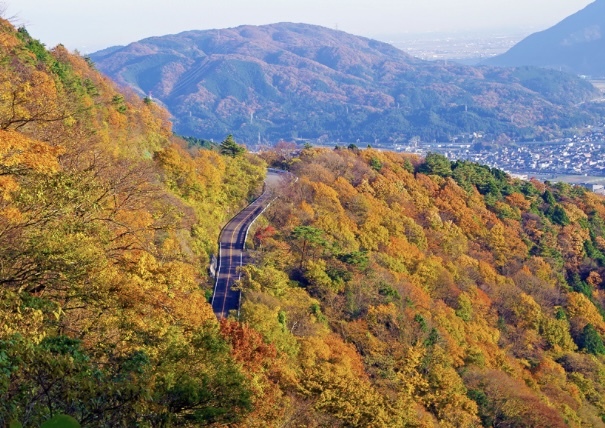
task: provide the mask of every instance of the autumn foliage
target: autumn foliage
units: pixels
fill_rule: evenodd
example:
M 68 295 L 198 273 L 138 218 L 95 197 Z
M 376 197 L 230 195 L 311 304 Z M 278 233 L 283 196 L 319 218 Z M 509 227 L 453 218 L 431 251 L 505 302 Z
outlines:
M 605 199 L 574 186 L 513 180 L 501 171 L 466 162 L 452 162 L 434 153 L 425 158 L 358 148 L 332 150 L 308 148 L 254 155 L 191 149 L 172 134 L 166 112 L 151 101 L 118 92 L 87 60 L 59 46 L 49 51 L 26 32 L 0 22 L 0 382 L 0 425 L 38 426 L 58 413 L 68 414 L 84 426 L 383 427 L 569 427 L 604 426 L 605 408 Z M 279 196 L 249 234 L 250 264 L 242 269 L 238 287 L 244 291 L 240 319 L 216 320 L 207 301 L 212 287 L 206 271 L 222 225 L 259 191 L 267 162 L 289 168 L 299 180 L 285 182 Z
M 169 426 L 234 423 L 254 409 L 256 390 L 249 372 L 257 365 L 242 365 L 238 348 L 223 334 L 206 299 L 211 289 L 206 270 L 222 225 L 257 192 L 265 172 L 264 163 L 245 154 L 235 159 L 205 150 L 188 150 L 183 142 L 173 136 L 166 111 L 132 94 L 122 94 L 84 58 L 68 53 L 61 45 L 49 51 L 23 29 L 16 30 L 3 20 L 0 31 L 0 427 L 15 422 L 34 427 L 60 413 L 71 415 L 84 426 Z
M 605 403 L 603 396 L 605 305 L 603 298 L 605 199 L 577 187 L 513 180 L 501 171 L 466 162 L 451 162 L 435 153 L 424 158 L 372 150 L 344 149 L 330 150 L 308 148 L 287 163 L 300 180 L 283 190 L 284 197 L 265 213 L 265 220 L 258 223 L 255 258 L 259 264 L 245 275 L 242 317 L 288 358 L 295 377 L 279 384 L 283 392 L 294 397 L 295 418 L 288 421 L 294 426 L 437 426 L 460 427 L 491 426 L 522 427 L 603 426 Z M 270 152 L 265 158 L 278 163 L 278 156 Z M 266 235 L 271 226 L 277 232 Z

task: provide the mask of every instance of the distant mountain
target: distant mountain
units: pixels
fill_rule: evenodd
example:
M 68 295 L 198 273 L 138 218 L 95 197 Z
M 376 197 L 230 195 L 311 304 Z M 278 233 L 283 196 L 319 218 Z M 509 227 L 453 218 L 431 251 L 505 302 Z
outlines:
M 259 137 L 273 141 L 283 138 L 323 138 L 332 141 L 401 141 L 417 135 L 426 140 L 445 140 L 460 133 L 478 131 L 496 136 L 504 132 L 519 138 L 536 135 L 538 131 L 574 126 L 592 121 L 594 117 L 574 105 L 595 97 L 595 89 L 588 83 L 564 73 L 526 68 L 511 70 L 485 67 L 479 68 L 425 61 L 414 58 L 388 44 L 321 27 L 303 24 L 282 23 L 266 26 L 244 26 L 230 29 L 186 32 L 180 34 L 149 38 L 126 46 L 97 52 L 91 56 L 99 69 L 121 84 L 129 86 L 142 95 L 150 95 L 164 104 L 174 116 L 175 130 L 182 134 L 205 138 L 221 138 L 232 132 L 240 141 L 255 142 Z
M 504 54 L 486 60 L 484 64 L 503 66 L 518 66 L 527 65 L 561 69 L 578 74 L 599 77 L 605 77 L 605 0 L 598 0 L 571 16 L 556 25 L 544 31 L 533 34 L 520 42 Z

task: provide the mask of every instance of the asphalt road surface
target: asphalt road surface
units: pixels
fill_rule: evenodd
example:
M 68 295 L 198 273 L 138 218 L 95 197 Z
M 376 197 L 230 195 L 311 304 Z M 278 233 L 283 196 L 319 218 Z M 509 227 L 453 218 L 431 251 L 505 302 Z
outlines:
M 219 241 L 220 248 L 218 262 L 218 269 L 212 301 L 212 307 L 215 314 L 219 319 L 227 317 L 231 311 L 238 311 L 240 302 L 240 291 L 230 289 L 234 283 L 241 277 L 237 269 L 245 263 L 245 242 L 248 230 L 254 221 L 267 207 L 275 197 L 275 191 L 281 182 L 288 180 L 292 177 L 289 173 L 280 172 L 276 170 L 269 170 L 265 182 L 265 192 L 251 204 L 235 216 L 222 230 Z

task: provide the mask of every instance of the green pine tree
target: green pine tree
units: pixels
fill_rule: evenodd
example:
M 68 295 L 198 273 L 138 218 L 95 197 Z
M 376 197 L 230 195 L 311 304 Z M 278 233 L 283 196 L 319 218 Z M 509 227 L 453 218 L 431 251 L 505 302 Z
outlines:
M 601 337 L 595 328 L 592 324 L 587 324 L 584 328 L 579 338 L 578 343 L 579 347 L 589 353 L 594 355 L 601 354 L 601 355 L 605 354 L 605 346 Z
M 230 133 L 226 138 L 220 145 L 220 153 L 224 155 L 229 156 L 234 158 L 244 153 L 246 150 L 244 147 L 236 143 L 232 135 Z

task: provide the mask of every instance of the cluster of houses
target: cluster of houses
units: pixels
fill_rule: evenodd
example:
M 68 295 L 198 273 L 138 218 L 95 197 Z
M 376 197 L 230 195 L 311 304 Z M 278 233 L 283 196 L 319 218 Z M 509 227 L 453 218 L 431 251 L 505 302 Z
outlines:
M 443 154 L 452 159 L 463 159 L 499 168 L 507 171 L 520 173 L 553 174 L 569 174 L 599 176 L 605 176 L 605 142 L 599 143 L 586 143 L 571 142 L 564 144 L 530 144 L 523 146 L 502 146 L 488 150 L 474 151 L 470 148 L 462 149 L 446 148 Z
M 501 169 L 520 179 L 527 179 L 533 176 L 545 178 L 565 176 L 571 176 L 576 177 L 569 182 L 580 185 L 596 193 L 605 194 L 605 187 L 600 183 L 605 183 L 605 129 L 602 125 L 588 130 L 581 135 L 547 143 L 541 142 L 533 142 L 513 144 L 477 144 L 481 139 L 475 135 L 472 143 L 462 137 L 457 141 L 453 140 L 447 143 L 429 143 L 415 142 L 406 146 L 402 145 L 394 148 L 399 151 L 413 152 L 422 155 L 431 152 L 441 153 L 451 160 L 467 160 Z M 589 182 L 581 182 L 583 177 L 603 177 L 603 180 L 584 180 Z

